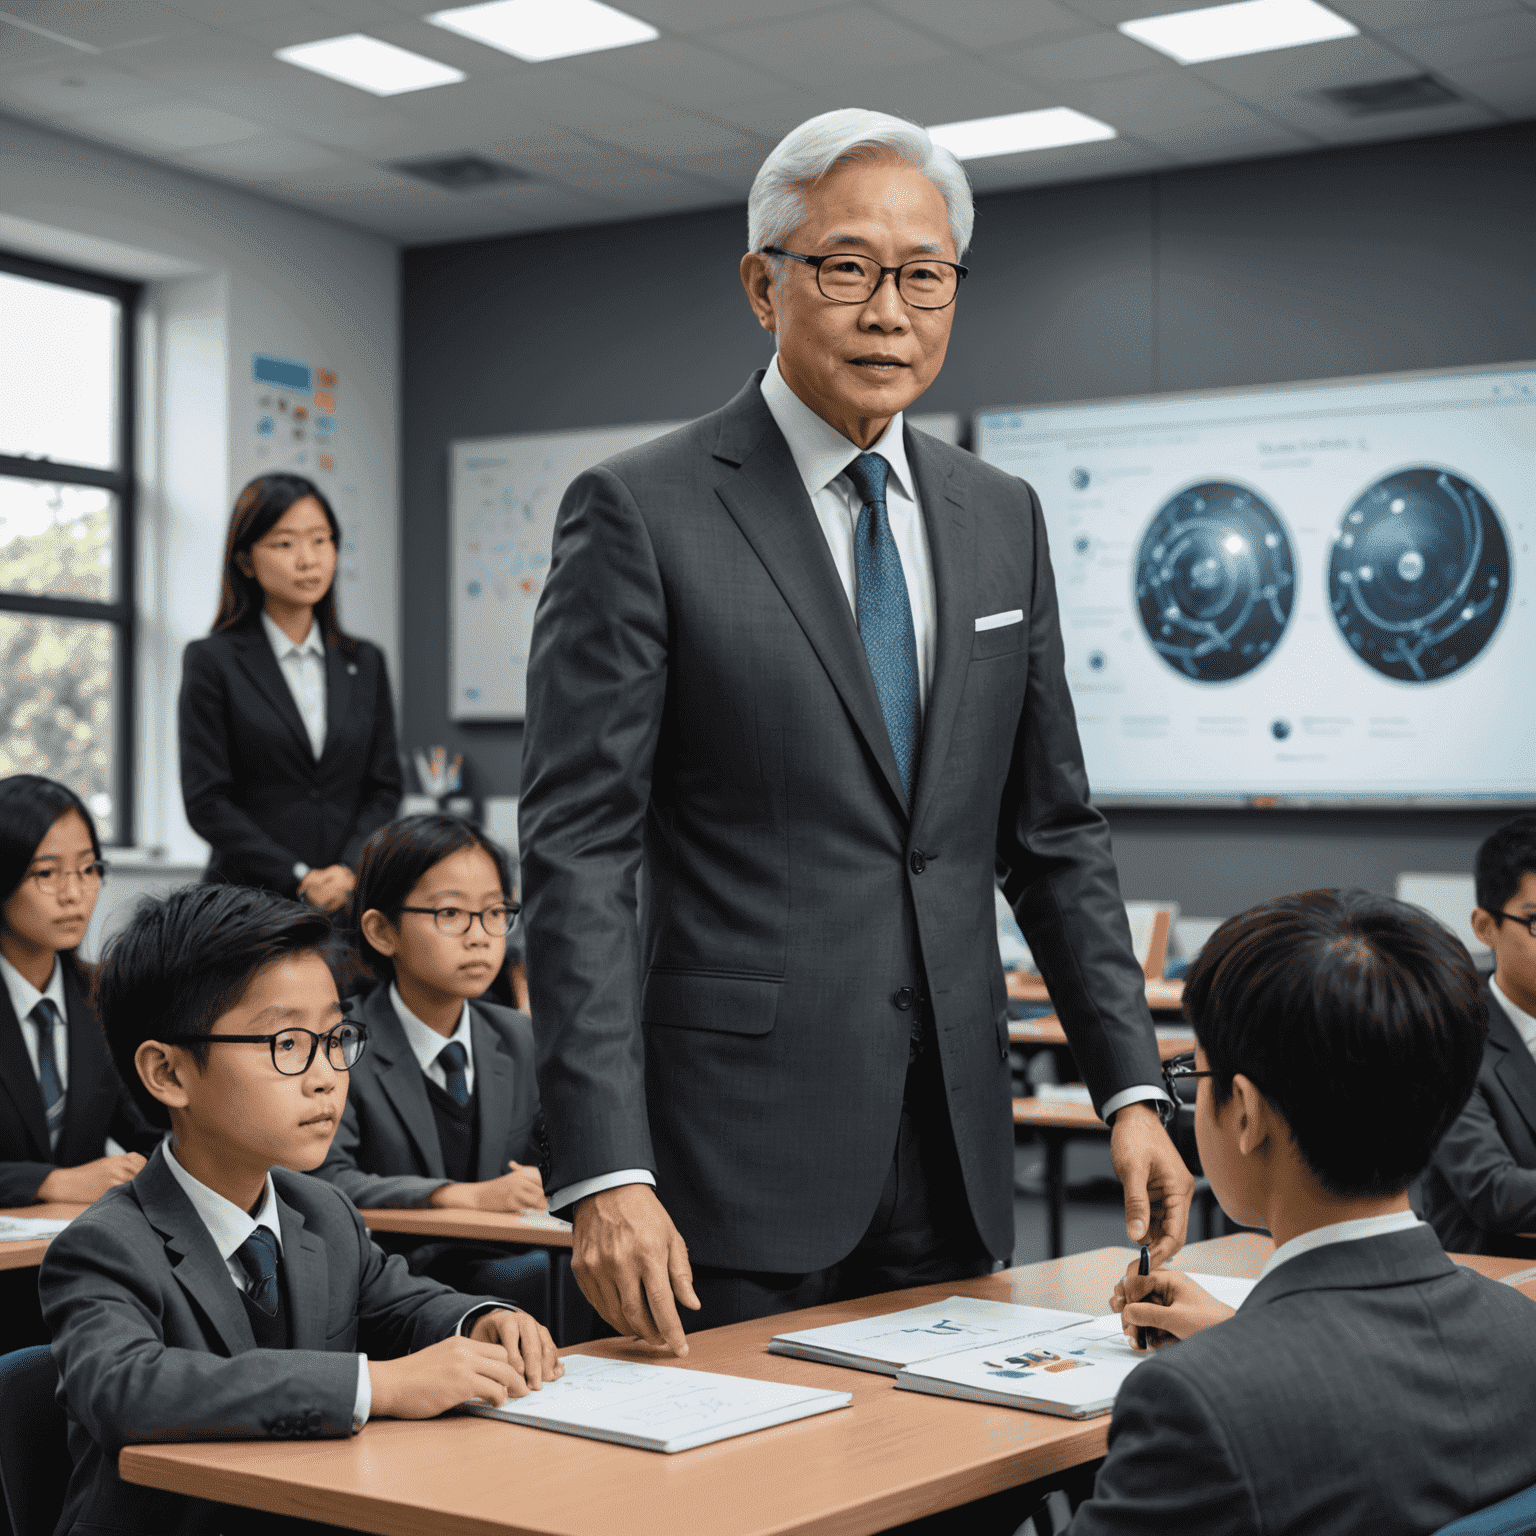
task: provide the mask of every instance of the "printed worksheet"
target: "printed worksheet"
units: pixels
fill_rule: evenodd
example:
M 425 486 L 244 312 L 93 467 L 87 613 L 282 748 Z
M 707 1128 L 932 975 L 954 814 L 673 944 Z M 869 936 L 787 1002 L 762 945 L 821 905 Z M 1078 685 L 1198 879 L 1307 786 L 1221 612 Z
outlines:
M 69 1224 L 67 1220 L 32 1218 L 0 1217 L 0 1242 L 13 1241 L 29 1241 L 56 1235 Z

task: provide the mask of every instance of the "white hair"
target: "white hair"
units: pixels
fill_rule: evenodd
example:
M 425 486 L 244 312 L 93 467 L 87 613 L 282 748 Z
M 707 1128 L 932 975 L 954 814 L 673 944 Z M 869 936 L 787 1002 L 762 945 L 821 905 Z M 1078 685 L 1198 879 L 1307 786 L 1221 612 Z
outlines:
M 866 109 L 848 108 L 826 112 L 803 123 L 786 135 L 764 161 L 755 178 L 748 198 L 748 250 L 756 253 L 768 245 L 783 244 L 804 219 L 803 194 L 839 166 L 860 159 L 893 159 L 906 163 L 928 178 L 944 197 L 957 257 L 962 257 L 970 241 L 974 220 L 972 192 L 964 170 L 951 151 L 935 144 L 924 127 L 891 115 Z

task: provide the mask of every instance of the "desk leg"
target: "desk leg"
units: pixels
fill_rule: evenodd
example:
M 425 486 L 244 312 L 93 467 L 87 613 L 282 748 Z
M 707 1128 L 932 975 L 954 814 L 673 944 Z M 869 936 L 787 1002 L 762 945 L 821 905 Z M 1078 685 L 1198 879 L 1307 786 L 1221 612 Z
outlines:
M 1046 1150 L 1046 1176 L 1049 1211 L 1049 1258 L 1054 1259 L 1062 1257 L 1064 1250 L 1064 1213 L 1065 1191 L 1064 1159 L 1065 1137 L 1054 1131 L 1046 1130 L 1043 1134 Z

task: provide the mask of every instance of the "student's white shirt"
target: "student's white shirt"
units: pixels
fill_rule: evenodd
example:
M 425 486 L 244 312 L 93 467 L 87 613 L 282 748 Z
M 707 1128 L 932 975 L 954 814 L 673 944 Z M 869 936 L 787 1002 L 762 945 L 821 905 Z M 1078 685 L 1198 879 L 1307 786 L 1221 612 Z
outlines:
M 50 979 L 43 991 L 39 991 L 1 954 L 0 971 L 12 1007 L 19 1022 L 22 1036 L 35 1076 L 40 1074 L 40 1043 L 38 1026 L 30 1015 L 40 1000 L 47 999 L 55 1006 L 60 1027 L 54 1030 L 54 1053 L 61 1087 L 67 1091 L 69 1078 L 69 1060 L 66 998 L 61 960 L 56 954 Z
M 1281 1265 L 1309 1251 L 1333 1244 L 1355 1241 L 1409 1229 L 1420 1224 L 1417 1215 L 1410 1210 L 1335 1223 L 1303 1233 L 1278 1247 L 1261 1270 L 1259 1280 L 1263 1279 Z
M 327 733 L 325 653 L 318 623 L 313 620 L 303 643 L 296 643 L 263 611 L 261 617 L 262 624 L 304 725 L 316 762 L 324 751 Z
M 168 1137 L 161 1147 L 167 1167 L 205 1225 L 237 1290 L 248 1293 L 251 1281 L 235 1254 L 258 1227 L 264 1227 L 274 1235 L 280 1256 L 283 1245 L 275 1191 L 270 1171 L 267 1175 L 259 1216 L 254 1217 L 194 1177 L 181 1166 L 173 1154 L 171 1141 Z M 366 1424 L 371 1410 L 371 1383 L 365 1354 L 359 1354 L 357 1385 L 352 1423 L 354 1434 Z
M 1522 1010 L 1509 999 L 1499 986 L 1496 979 L 1490 979 L 1490 989 L 1532 1055 L 1536 1058 L 1536 1019 Z
M 451 1042 L 458 1042 L 464 1049 L 466 1060 L 465 1070 L 467 1090 L 473 1094 L 474 1082 L 474 1061 L 468 1001 L 464 1003 L 458 1023 L 452 1035 L 446 1038 L 419 1019 L 403 1000 L 396 983 L 390 982 L 389 998 L 424 1075 L 440 1088 L 447 1089 L 446 1071 L 438 1059 L 442 1050 Z

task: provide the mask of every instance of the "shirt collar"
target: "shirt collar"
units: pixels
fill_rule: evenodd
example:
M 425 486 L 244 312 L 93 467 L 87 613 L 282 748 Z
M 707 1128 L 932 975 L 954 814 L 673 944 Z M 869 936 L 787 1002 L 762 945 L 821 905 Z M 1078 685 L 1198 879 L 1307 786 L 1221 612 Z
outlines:
M 1490 978 L 1490 989 L 1528 1048 L 1536 1054 L 1536 1019 L 1522 1010 L 1509 999 L 1499 986 L 1495 978 Z
M 473 1061 L 468 1000 L 464 1002 L 458 1023 L 452 1035 L 446 1038 L 422 1021 L 404 1002 L 396 983 L 392 981 L 389 990 L 390 1001 L 407 1037 L 408 1042 L 423 1071 L 434 1062 L 441 1051 L 450 1041 L 457 1041 L 463 1047 L 468 1063 Z
M 878 452 L 890 464 L 891 476 L 908 499 L 916 501 L 904 441 L 904 413 L 893 416 L 880 440 L 867 451 L 858 447 L 803 402 L 783 379 L 776 355 L 766 371 L 760 387 L 764 401 L 786 440 L 808 494 L 813 497 L 836 480 L 863 451 Z
M 1409 1229 L 1419 1224 L 1419 1217 L 1411 1210 L 1329 1224 L 1301 1234 L 1278 1247 L 1261 1270 L 1259 1280 L 1263 1279 L 1281 1265 L 1311 1250 L 1338 1243 L 1355 1241 Z
M 3 981 L 18 1021 L 26 1020 L 40 999 L 46 998 L 54 1003 L 61 1021 L 67 1020 L 67 1009 L 62 964 L 56 953 L 50 981 L 40 993 L 3 955 L 0 955 L 0 977 Z
M 166 1165 L 202 1220 L 223 1259 L 228 1261 L 260 1225 L 272 1232 L 281 1253 L 282 1237 L 274 1185 L 269 1171 L 266 1178 L 259 1215 L 255 1218 L 234 1203 L 202 1183 L 183 1168 L 173 1154 L 171 1141 L 168 1137 L 161 1146 Z
M 317 622 L 313 619 L 309 630 L 302 643 L 295 643 L 272 619 L 263 609 L 261 616 L 261 621 L 273 650 L 280 662 L 284 660 L 291 654 L 308 654 L 324 658 L 324 648 Z

